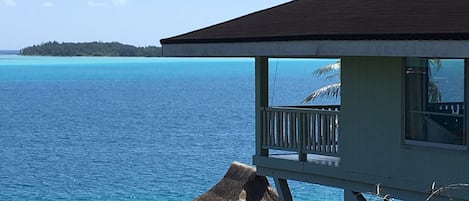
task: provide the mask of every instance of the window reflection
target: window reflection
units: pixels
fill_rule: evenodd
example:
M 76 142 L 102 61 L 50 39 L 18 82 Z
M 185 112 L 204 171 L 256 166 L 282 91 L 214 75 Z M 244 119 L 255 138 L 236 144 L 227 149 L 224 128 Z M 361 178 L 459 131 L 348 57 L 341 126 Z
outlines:
M 465 145 L 465 102 L 464 59 L 436 59 L 408 58 L 406 64 L 406 140 L 413 140 L 437 143 L 461 145 Z

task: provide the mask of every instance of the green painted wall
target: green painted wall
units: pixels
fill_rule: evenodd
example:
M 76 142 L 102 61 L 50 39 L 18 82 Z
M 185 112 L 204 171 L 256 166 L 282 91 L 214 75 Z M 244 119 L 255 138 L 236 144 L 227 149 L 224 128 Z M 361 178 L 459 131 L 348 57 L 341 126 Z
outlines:
M 342 158 L 341 166 L 349 171 L 359 173 L 363 172 L 372 175 L 389 175 L 392 169 L 391 165 L 385 165 L 392 160 L 396 160 L 396 150 L 400 150 L 401 146 L 401 90 L 402 86 L 401 81 L 401 66 L 402 62 L 401 58 L 361 57 L 344 57 L 342 61 L 341 75 L 342 89 L 340 133 L 341 139 L 341 152 Z
M 432 148 L 424 148 L 403 146 L 402 139 L 403 133 L 403 81 L 402 58 L 394 57 L 343 57 L 342 61 L 341 74 L 342 90 L 340 131 L 341 159 L 340 167 L 347 178 L 372 183 L 387 185 L 399 188 L 413 188 L 414 190 L 425 191 L 429 189 L 432 182 L 436 181 L 439 185 L 457 183 L 469 183 L 469 151 L 454 151 Z M 467 193 L 469 189 L 457 191 L 456 194 Z

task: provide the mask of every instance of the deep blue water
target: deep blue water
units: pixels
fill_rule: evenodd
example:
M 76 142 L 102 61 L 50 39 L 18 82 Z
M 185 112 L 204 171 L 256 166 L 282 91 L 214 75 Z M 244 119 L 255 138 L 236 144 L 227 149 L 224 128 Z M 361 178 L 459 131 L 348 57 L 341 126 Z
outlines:
M 250 164 L 254 149 L 254 59 L 187 59 L 165 58 L 89 58 L 57 57 L 26 57 L 9 55 L 0 57 L 0 200 L 191 200 L 206 191 L 220 180 L 232 161 L 239 161 Z M 271 105 L 296 105 L 312 90 L 332 81 L 316 79 L 312 73 L 318 67 L 331 63 L 336 60 L 282 60 L 272 59 L 270 65 Z M 292 182 L 291 187 L 296 200 L 342 200 L 340 190 Z M 337 103 L 333 99 L 323 99 L 316 103 Z

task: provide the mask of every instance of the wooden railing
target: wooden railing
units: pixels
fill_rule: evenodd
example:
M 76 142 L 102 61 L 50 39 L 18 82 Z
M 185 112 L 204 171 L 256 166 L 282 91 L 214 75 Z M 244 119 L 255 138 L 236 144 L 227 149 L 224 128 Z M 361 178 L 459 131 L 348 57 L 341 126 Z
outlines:
M 339 146 L 338 142 L 339 136 L 339 107 L 334 106 L 318 108 L 320 107 L 309 108 L 301 107 L 271 107 L 265 108 L 262 112 L 262 122 L 263 126 L 262 141 L 262 147 L 266 149 L 285 150 L 299 152 L 299 160 L 305 160 L 308 153 L 338 156 Z
M 425 116 L 426 118 L 430 119 L 456 136 L 461 139 L 460 142 L 461 144 L 464 131 L 465 117 L 465 106 L 464 102 L 443 102 L 441 103 L 430 103 L 426 105 L 427 110 L 423 112 L 416 112 Z
M 465 111 L 464 104 L 465 106 L 464 102 L 443 102 L 441 103 L 431 103 L 427 104 L 427 111 L 434 112 L 450 114 L 457 114 L 464 115 L 464 109 Z

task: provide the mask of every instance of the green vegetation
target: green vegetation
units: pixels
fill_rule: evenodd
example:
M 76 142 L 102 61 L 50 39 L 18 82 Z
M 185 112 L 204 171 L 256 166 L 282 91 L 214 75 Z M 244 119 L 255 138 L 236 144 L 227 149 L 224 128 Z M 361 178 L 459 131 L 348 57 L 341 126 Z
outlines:
M 117 57 L 121 56 L 126 57 L 160 57 L 162 54 L 161 47 L 152 46 L 142 47 L 137 47 L 130 45 L 123 44 L 116 42 L 98 42 L 76 43 L 61 43 L 54 41 L 53 42 L 49 42 L 24 48 L 25 49 L 20 50 L 20 55 L 54 56 L 113 56 Z

